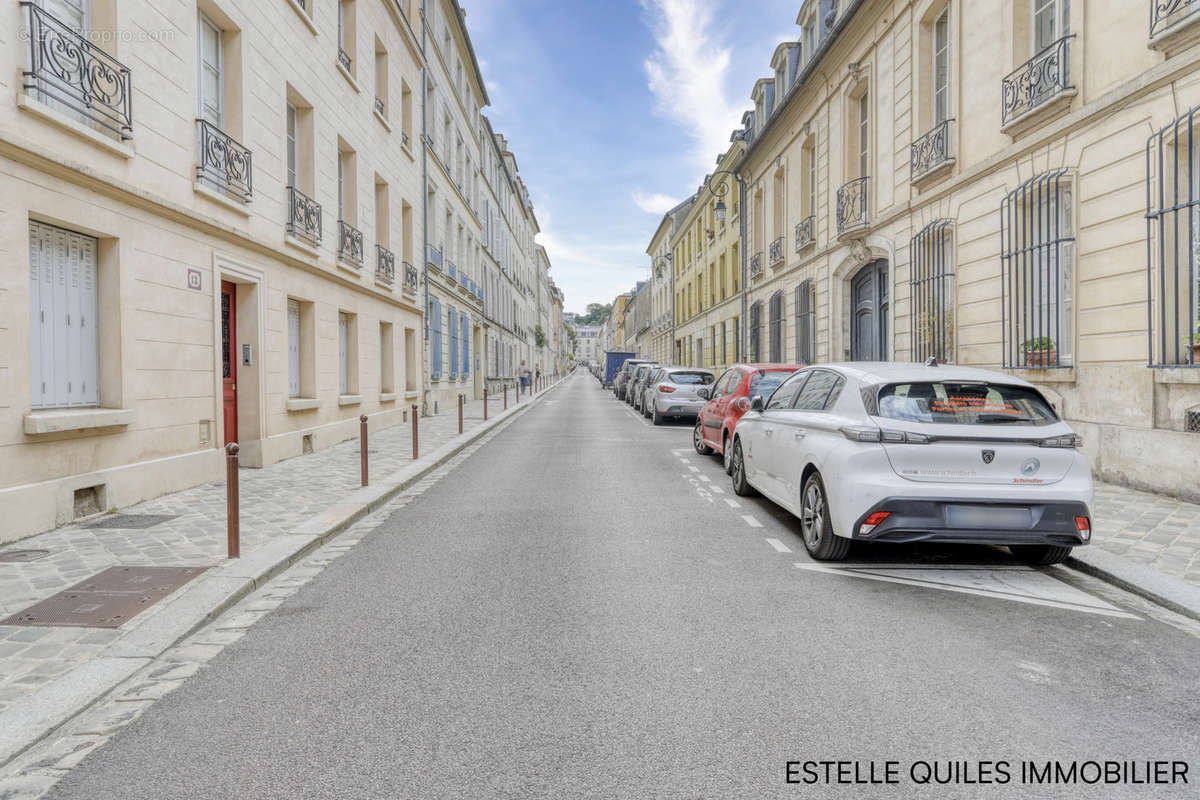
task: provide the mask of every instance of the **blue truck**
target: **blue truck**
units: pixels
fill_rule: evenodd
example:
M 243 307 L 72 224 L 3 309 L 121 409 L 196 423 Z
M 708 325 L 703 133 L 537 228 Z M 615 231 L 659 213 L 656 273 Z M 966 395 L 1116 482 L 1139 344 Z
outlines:
M 603 384 L 604 388 L 611 388 L 613 380 L 623 364 L 628 360 L 635 357 L 636 354 L 632 352 L 616 351 L 606 351 L 606 360 Z

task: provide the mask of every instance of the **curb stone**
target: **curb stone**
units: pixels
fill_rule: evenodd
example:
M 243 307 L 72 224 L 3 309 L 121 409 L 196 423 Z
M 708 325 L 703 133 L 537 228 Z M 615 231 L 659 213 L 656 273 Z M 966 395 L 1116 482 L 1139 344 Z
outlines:
M 422 462 L 398 470 L 379 482 L 349 491 L 341 500 L 244 557 L 209 569 L 203 576 L 147 616 L 146 620 L 92 658 L 29 694 L 0 713 L 0 768 L 5 766 L 66 723 L 88 710 L 150 661 L 201 628 L 249 594 L 337 536 L 356 521 L 390 502 L 395 496 L 419 482 L 474 442 L 529 410 L 565 380 L 565 376 L 539 394 L 519 402 L 431 452 Z
M 1095 577 L 1146 599 L 1158 605 L 1195 620 L 1200 620 L 1200 589 L 1181 580 L 1128 560 L 1094 546 L 1075 548 L 1072 555 L 1064 562 L 1064 566 Z

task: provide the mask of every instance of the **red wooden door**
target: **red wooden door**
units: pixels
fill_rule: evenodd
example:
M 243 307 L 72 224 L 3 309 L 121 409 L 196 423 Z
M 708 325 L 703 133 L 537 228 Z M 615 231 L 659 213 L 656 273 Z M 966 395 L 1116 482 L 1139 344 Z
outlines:
M 223 414 L 224 420 L 224 444 L 236 442 L 238 437 L 237 414 L 236 357 L 237 353 L 236 332 L 236 284 L 222 280 L 221 287 L 221 303 L 220 307 L 221 321 Z

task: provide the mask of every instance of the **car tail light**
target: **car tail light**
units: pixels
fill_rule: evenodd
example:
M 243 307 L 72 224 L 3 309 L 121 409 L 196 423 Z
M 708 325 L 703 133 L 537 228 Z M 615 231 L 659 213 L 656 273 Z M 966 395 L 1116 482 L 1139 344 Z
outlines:
M 1080 435 L 1073 433 L 1044 439 L 1039 442 L 1039 446 L 1043 447 L 1060 448 L 1070 448 L 1077 449 L 1083 447 L 1083 441 Z
M 1078 531 L 1084 541 L 1088 541 L 1090 538 L 1090 520 L 1085 516 L 1075 516 L 1075 523 Z
M 890 430 L 885 429 L 881 431 L 881 437 L 883 442 L 890 443 L 902 443 L 927 444 L 932 441 L 932 437 L 922 434 L 913 432 Z
M 659 392 L 667 393 L 671 393 L 676 391 L 675 387 L 664 384 L 661 384 L 657 387 Z
M 879 511 L 869 515 L 860 526 L 859 530 L 859 534 L 863 536 L 867 535 L 872 531 L 887 518 L 891 515 L 891 512 Z
M 874 427 L 860 426 L 848 426 L 839 429 L 848 440 L 860 442 L 880 442 L 882 439 L 882 433 L 880 429 Z

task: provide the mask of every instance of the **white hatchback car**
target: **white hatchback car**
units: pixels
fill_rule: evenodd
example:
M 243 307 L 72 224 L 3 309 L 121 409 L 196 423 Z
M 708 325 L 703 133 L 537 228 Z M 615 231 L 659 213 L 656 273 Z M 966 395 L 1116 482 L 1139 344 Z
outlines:
M 798 371 L 766 398 L 756 396 L 736 427 L 732 458 L 734 491 L 741 496 L 760 492 L 800 518 L 804 544 L 814 559 L 833 560 L 845 558 L 851 541 L 882 542 L 934 541 L 1004 545 L 1021 560 L 1038 565 L 1057 563 L 1090 540 L 1093 487 L 1089 464 L 1079 450 L 1081 441 L 1032 384 L 1008 374 L 956 366 L 889 363 L 823 364 Z

